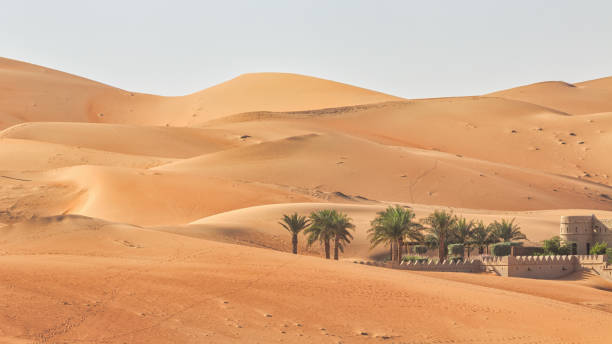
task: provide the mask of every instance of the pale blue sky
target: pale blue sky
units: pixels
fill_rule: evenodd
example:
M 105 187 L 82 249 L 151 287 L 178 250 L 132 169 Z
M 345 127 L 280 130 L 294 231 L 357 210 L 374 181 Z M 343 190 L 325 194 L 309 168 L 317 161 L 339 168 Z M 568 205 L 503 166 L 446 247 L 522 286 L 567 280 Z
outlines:
M 10 1 L 0 0 L 0 56 L 21 60 L 69 72 L 128 90 L 167 95 L 181 95 L 197 91 L 244 73 L 270 71 L 299 73 L 339 81 L 409 98 L 478 94 L 544 80 L 560 80 L 574 82 L 612 75 L 612 1 L 448 1 L 366 1 L 356 0 L 288 1 L 177 1 L 92 1 L 80 0 Z

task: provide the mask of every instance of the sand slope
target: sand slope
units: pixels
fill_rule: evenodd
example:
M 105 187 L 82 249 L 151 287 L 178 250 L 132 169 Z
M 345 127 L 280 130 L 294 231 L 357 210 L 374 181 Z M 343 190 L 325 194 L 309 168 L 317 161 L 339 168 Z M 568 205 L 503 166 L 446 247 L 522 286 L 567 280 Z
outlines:
M 260 123 L 268 123 L 267 128 L 310 128 L 314 133 L 323 130 L 337 132 L 359 137 L 385 145 L 410 147 L 437 152 L 442 152 L 569 176 L 582 178 L 607 185 L 612 167 L 607 158 L 607 148 L 611 143 L 610 128 L 612 121 L 611 113 L 603 113 L 581 116 L 571 116 L 535 105 L 506 99 L 481 97 L 462 97 L 386 103 L 356 107 L 338 108 L 325 111 L 307 111 L 296 113 L 252 113 L 226 117 L 224 124 L 214 123 L 209 127 L 238 128 L 255 136 L 266 129 Z
M 324 260 L 179 236 L 84 218 L 66 217 L 44 219 L 0 229 L 0 240 L 3 244 L 0 259 L 0 303 L 8 316 L 0 324 L 0 334 L 5 342 L 33 341 L 42 342 L 131 342 L 135 343 L 168 342 L 271 342 L 322 343 L 382 341 L 384 337 L 396 342 L 517 343 L 599 343 L 612 334 L 607 324 L 612 320 L 612 314 L 587 302 L 610 305 L 612 300 L 609 294 L 573 282 L 555 283 L 544 281 L 518 280 L 525 288 L 517 292 L 478 286 L 492 279 L 488 276 L 472 276 L 459 282 L 438 278 L 436 274 L 419 274 Z M 542 289 L 555 286 L 555 298 L 538 295 Z M 579 292 L 579 297 L 572 299 L 570 295 Z
M 138 168 L 148 168 L 174 161 L 171 159 L 111 152 L 66 145 L 27 140 L 3 138 L 0 137 L 0 158 L 3 162 L 1 169 L 3 171 L 37 171 L 77 165 L 95 165 L 114 166 Z
M 312 199 L 304 195 L 297 195 L 276 187 L 222 178 L 207 178 L 171 173 L 163 173 L 138 169 L 96 166 L 77 166 L 55 170 L 41 176 L 41 180 L 51 183 L 73 183 L 85 193 L 66 212 L 102 218 L 113 221 L 143 225 L 162 225 L 187 223 L 203 216 L 260 204 L 309 201 Z
M 504 209 L 510 210 L 566 208 L 579 203 L 588 208 L 605 208 L 610 206 L 608 200 L 599 195 L 611 193 L 609 187 L 561 177 L 554 175 L 443 153 L 412 148 L 387 146 L 360 139 L 340 135 L 310 134 L 204 155 L 200 157 L 179 161 L 153 168 L 158 171 L 170 171 L 211 176 L 223 176 L 244 180 L 294 187 L 299 191 L 314 195 L 338 192 L 351 197 L 372 200 L 434 204 L 470 208 Z
M 218 130 L 212 130 L 189 128 L 177 128 L 108 124 L 51 122 L 36 122 L 17 125 L 0 131 L 0 138 L 8 138 L 44 142 L 125 154 L 170 158 L 185 158 L 225 149 L 236 146 L 242 143 L 238 135 Z

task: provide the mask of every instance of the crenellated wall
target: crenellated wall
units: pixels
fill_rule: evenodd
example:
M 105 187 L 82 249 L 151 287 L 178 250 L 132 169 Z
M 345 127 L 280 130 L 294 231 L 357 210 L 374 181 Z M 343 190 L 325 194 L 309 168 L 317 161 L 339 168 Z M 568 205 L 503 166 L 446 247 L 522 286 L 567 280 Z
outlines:
M 420 271 L 455 272 L 491 272 L 500 276 L 542 279 L 556 279 L 578 271 L 592 271 L 607 279 L 612 281 L 612 265 L 607 264 L 607 255 L 573 255 L 571 256 L 514 256 L 496 257 L 484 256 L 479 259 L 470 260 L 463 262 L 457 262 L 445 261 L 441 263 L 432 261 L 422 262 L 403 262 L 399 265 L 391 263 L 354 261 L 357 263 L 403 270 Z
M 467 260 L 463 262 L 459 262 L 445 261 L 441 263 L 433 262 L 434 261 L 426 262 L 402 262 L 399 267 L 395 267 L 403 270 L 426 271 L 453 272 L 478 272 L 482 271 L 482 263 L 478 260 Z
M 577 259 L 573 256 L 520 256 L 516 257 L 508 257 L 508 277 L 517 277 L 543 279 L 556 279 L 567 275 L 576 271 L 576 267 Z
M 598 271 L 600 276 L 610 281 L 612 281 L 612 265 L 610 265 L 606 263 L 607 264 L 602 265 L 600 270 Z
M 389 262 L 385 263 L 377 262 L 371 262 L 355 261 L 354 263 L 384 267 L 403 270 L 424 271 L 451 272 L 482 272 L 482 263 L 478 260 L 468 260 L 464 262 L 459 262 L 445 261 L 441 263 L 430 260 L 427 262 L 403 262 L 399 265 Z
M 577 271 L 584 270 L 594 271 L 603 277 L 612 280 L 612 267 L 607 264 L 607 255 L 573 255 L 571 256 L 532 256 L 482 257 L 483 270 L 489 272 L 493 272 L 501 276 L 530 278 L 541 279 L 554 279 L 562 277 Z
M 488 256 L 483 256 L 482 259 L 482 265 L 483 263 L 482 271 L 494 273 L 500 276 L 508 276 L 509 264 L 509 256 L 500 257 Z

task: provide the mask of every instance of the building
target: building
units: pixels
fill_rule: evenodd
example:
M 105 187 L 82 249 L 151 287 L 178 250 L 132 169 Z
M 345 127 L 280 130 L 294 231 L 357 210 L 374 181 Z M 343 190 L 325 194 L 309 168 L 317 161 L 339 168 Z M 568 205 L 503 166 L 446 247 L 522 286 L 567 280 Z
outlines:
M 572 254 L 584 255 L 588 255 L 592 246 L 598 242 L 607 242 L 609 246 L 612 246 L 612 219 L 599 219 L 594 215 L 589 216 L 562 216 L 560 223 L 560 237 L 564 240 L 570 242 L 572 246 Z

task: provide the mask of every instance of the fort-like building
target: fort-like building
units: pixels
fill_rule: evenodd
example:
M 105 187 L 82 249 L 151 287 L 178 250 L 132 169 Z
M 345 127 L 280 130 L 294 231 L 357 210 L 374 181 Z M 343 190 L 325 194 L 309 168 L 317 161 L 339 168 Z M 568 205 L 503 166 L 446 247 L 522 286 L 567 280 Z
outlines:
M 561 216 L 560 237 L 564 240 L 571 243 L 572 249 L 571 255 L 559 256 L 546 256 L 514 255 L 515 251 L 509 256 L 496 257 L 488 256 L 482 256 L 478 259 L 455 262 L 451 260 L 440 262 L 434 260 L 409 262 L 398 264 L 393 263 L 353 261 L 357 263 L 405 270 L 422 271 L 459 272 L 485 272 L 494 273 L 500 276 L 511 277 L 554 279 L 560 278 L 576 272 L 585 271 L 594 273 L 612 282 L 612 266 L 609 262 L 607 254 L 589 255 L 591 247 L 598 242 L 605 242 L 612 247 L 612 219 L 599 219 L 593 216 Z
M 612 246 L 612 219 L 599 219 L 594 215 L 589 216 L 562 216 L 560 223 L 560 237 L 565 240 L 571 243 L 572 247 L 572 254 L 583 255 L 588 255 L 592 246 L 598 242 L 607 242 L 609 247 Z

